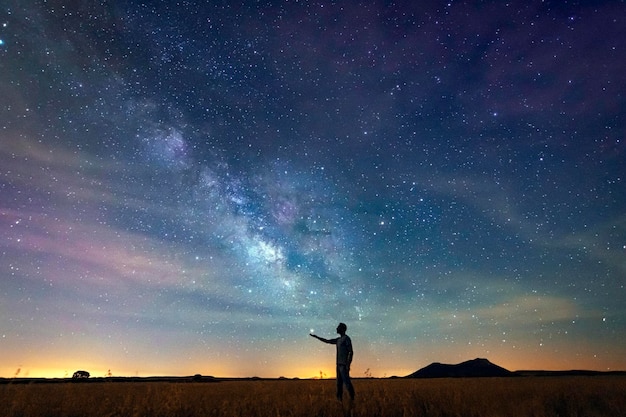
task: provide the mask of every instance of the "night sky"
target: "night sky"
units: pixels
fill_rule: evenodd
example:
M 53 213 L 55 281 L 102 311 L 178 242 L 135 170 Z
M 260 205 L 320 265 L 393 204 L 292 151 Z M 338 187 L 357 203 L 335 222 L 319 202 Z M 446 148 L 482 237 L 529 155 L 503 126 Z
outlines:
M 626 4 L 622 1 L 227 1 L 7 1 L 0 12 L 0 377 L 64 377 L 81 368 L 96 376 L 190 375 L 288 377 L 334 376 L 334 349 L 307 336 L 335 337 L 337 322 L 345 322 L 355 348 L 352 376 L 406 375 L 432 362 L 457 363 L 480 356 L 508 369 L 626 369 Z

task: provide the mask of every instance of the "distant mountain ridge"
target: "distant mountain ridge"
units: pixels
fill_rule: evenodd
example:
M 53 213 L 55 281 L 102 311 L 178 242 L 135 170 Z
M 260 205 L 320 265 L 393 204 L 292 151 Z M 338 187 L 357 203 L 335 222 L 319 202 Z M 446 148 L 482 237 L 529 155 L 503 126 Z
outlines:
M 517 375 L 515 373 L 492 363 L 488 360 L 483 358 L 478 358 L 457 364 L 444 364 L 435 362 L 405 377 L 408 378 L 435 378 L 458 377 L 505 377 Z

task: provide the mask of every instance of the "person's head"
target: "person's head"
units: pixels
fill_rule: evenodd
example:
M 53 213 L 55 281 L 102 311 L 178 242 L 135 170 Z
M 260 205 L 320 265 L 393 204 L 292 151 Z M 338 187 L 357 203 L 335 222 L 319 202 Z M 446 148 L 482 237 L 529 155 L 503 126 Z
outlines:
M 347 331 L 347 327 L 346 324 L 342 323 L 339 323 L 336 330 L 338 334 L 343 335 Z

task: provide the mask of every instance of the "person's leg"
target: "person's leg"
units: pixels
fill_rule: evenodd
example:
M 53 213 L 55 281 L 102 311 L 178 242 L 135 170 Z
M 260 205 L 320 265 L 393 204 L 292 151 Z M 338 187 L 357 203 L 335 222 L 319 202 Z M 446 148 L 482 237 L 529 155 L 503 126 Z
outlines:
M 342 379 L 344 384 L 345 384 L 348 391 L 351 399 L 354 399 L 355 393 L 353 386 L 351 382 L 351 379 L 349 375 L 349 371 L 347 367 L 346 366 L 342 366 Z
M 337 399 L 341 401 L 342 400 L 343 388 L 343 374 L 341 368 L 343 367 L 339 365 L 337 365 L 336 370 L 337 391 Z

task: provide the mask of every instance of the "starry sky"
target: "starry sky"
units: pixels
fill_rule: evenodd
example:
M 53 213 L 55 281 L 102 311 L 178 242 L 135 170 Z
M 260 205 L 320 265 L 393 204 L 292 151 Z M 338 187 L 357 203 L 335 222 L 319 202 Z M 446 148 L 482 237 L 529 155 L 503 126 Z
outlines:
M 339 321 L 346 323 L 355 348 L 352 376 L 406 375 L 432 362 L 457 363 L 480 356 L 508 369 L 626 370 L 626 62 L 626 7 L 623 1 L 177 1 L 7 1 L 0 11 L 0 377 L 63 377 L 83 368 L 95 376 L 191 375 L 285 377 L 334 376 L 334 348 L 308 337 L 310 331 L 330 339 Z

